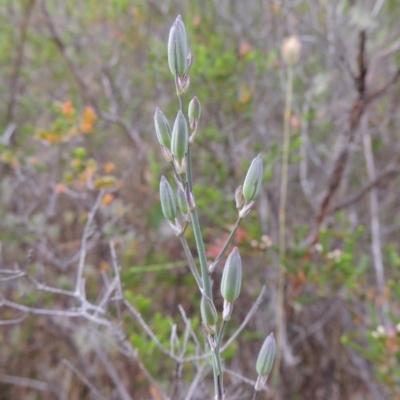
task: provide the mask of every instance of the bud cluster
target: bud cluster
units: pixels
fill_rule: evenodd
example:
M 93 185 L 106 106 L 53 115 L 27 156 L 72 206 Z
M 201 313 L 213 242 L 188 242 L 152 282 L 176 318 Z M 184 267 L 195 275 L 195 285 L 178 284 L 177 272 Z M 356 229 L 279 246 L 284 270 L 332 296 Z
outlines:
M 221 252 L 212 264 L 208 267 L 192 189 L 193 185 L 191 174 L 191 151 L 198 130 L 201 113 L 201 103 L 195 95 L 189 103 L 186 116 L 184 114 L 182 97 L 189 87 L 189 72 L 193 59 L 189 51 L 185 26 L 179 15 L 170 30 L 168 40 L 168 63 L 170 71 L 174 76 L 181 109 L 177 112 L 172 128 L 165 114 L 157 106 L 154 117 L 155 131 L 164 159 L 172 164 L 176 189 L 175 191 L 163 175 L 160 182 L 160 200 L 163 214 L 175 233 L 181 238 L 191 271 L 195 277 L 201 292 L 200 311 L 203 326 L 213 354 L 213 368 L 216 380 L 220 381 L 221 387 L 217 392 L 216 399 L 221 400 L 224 396 L 221 373 L 220 347 L 226 324 L 231 318 L 234 305 L 240 294 L 242 282 L 242 261 L 238 248 L 234 248 L 227 257 L 223 271 L 220 288 L 221 295 L 224 300 L 221 328 L 217 330 L 218 313 L 214 303 L 210 276 L 214 271 L 228 249 L 240 222 L 250 211 L 261 190 L 263 177 L 263 161 L 261 155 L 254 158 L 248 170 L 243 184 L 236 189 L 235 196 L 236 207 L 239 213 L 237 222 Z M 259 377 L 255 390 L 261 390 L 271 370 L 275 353 L 275 340 L 272 334 L 266 339 L 258 357 L 256 367 Z M 198 271 L 183 233 L 191 220 L 200 260 L 201 278 Z

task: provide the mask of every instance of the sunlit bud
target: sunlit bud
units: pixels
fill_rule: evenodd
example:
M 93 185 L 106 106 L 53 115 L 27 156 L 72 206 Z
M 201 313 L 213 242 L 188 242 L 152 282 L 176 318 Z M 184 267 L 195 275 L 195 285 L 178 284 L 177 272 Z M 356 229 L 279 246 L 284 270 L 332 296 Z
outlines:
M 291 36 L 284 39 L 281 49 L 281 55 L 283 60 L 286 65 L 291 66 L 295 65 L 299 60 L 300 56 L 301 48 L 301 43 L 297 36 Z
M 178 83 L 177 92 L 178 96 L 180 96 L 185 93 L 188 89 L 190 85 L 190 78 L 189 74 L 185 73 L 183 76 L 178 78 Z
M 186 199 L 185 191 L 182 187 L 178 187 L 177 192 L 177 199 L 178 207 L 182 214 L 186 215 L 188 212 L 189 211 Z
M 190 69 L 193 63 L 193 56 L 191 52 L 188 52 L 186 60 L 186 65 L 187 71 L 186 69 L 187 73 Z
M 174 124 L 172 132 L 171 147 L 171 151 L 175 158 L 176 158 L 180 164 L 184 158 L 188 148 L 188 129 L 186 120 L 181 110 L 179 110 Z
M 155 112 L 154 119 L 155 127 L 157 136 L 159 143 L 159 144 L 169 149 L 171 145 L 171 130 L 170 126 L 166 117 L 161 110 L 157 107 Z
M 242 264 L 240 254 L 236 246 L 229 255 L 226 261 L 221 282 L 221 292 L 222 296 L 227 302 L 231 302 L 235 301 L 238 297 L 240 293 L 242 278 Z
M 167 148 L 163 146 L 161 146 L 161 151 L 164 158 L 167 162 L 171 162 L 173 158 L 171 153 L 169 149 L 170 148 Z
M 261 189 L 262 182 L 263 176 L 263 163 L 261 155 L 258 155 L 252 162 L 247 173 L 243 186 L 243 195 L 246 201 L 249 202 L 255 199 L 259 193 Z
M 214 327 L 218 319 L 218 315 L 215 307 L 213 303 L 210 298 L 204 295 L 203 295 L 201 300 L 200 309 L 203 322 L 209 327 L 212 328 Z
M 229 302 L 228 303 L 225 299 L 224 301 L 223 312 L 223 320 L 225 321 L 229 321 L 231 317 L 233 309 L 233 303 Z
M 187 169 L 187 161 L 186 156 L 180 163 L 175 157 L 173 160 L 174 167 L 177 174 L 180 175 L 186 173 Z
M 188 112 L 189 124 L 191 130 L 195 129 L 199 121 L 201 114 L 201 105 L 197 97 L 195 96 L 191 101 L 189 104 L 188 108 Z
M 243 194 L 243 186 L 241 185 L 236 189 L 235 193 L 235 197 L 236 207 L 238 210 L 242 209 L 243 206 L 245 201 Z
M 160 199 L 163 213 L 166 219 L 172 221 L 176 219 L 177 213 L 177 207 L 175 197 L 172 189 L 170 185 L 163 175 L 160 182 Z
M 256 365 L 256 370 L 259 375 L 264 376 L 268 376 L 272 369 L 275 357 L 276 349 L 276 345 L 275 338 L 272 332 L 265 340 L 259 353 Z
M 185 190 L 186 201 L 190 212 L 192 212 L 195 210 L 196 206 L 193 194 L 188 185 L 186 185 Z
M 269 376 L 266 376 L 258 375 L 257 381 L 256 381 L 254 389 L 256 391 L 261 391 L 264 387 L 267 381 L 268 377 Z
M 239 212 L 239 218 L 243 219 L 244 218 L 248 215 L 252 208 L 254 204 L 254 201 L 251 201 L 251 202 L 245 205 Z
M 168 42 L 168 61 L 170 69 L 173 75 L 181 76 L 185 74 L 187 67 L 187 39 L 185 27 L 180 15 L 176 19 L 173 25 L 170 30 Z

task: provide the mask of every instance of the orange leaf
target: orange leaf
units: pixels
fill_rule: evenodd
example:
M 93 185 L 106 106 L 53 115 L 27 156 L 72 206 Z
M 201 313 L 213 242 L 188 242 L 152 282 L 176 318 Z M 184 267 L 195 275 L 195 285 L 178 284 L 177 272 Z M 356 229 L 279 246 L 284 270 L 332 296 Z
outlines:
M 108 194 L 105 194 L 102 200 L 102 206 L 107 206 L 112 203 L 113 199 L 114 201 L 114 196 L 110 193 L 106 193 Z

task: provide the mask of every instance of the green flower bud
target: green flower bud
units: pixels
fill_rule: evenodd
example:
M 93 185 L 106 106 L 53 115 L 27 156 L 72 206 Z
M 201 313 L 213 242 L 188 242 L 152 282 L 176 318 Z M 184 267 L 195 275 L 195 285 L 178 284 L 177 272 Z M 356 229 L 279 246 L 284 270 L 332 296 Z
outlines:
M 165 148 L 169 149 L 171 145 L 171 129 L 168 121 L 166 117 L 162 111 L 157 107 L 155 112 L 154 119 L 155 127 L 158 140 L 160 145 L 164 146 Z
M 189 211 L 188 206 L 186 199 L 186 196 L 185 191 L 182 187 L 178 187 L 177 194 L 177 199 L 178 207 L 182 214 L 186 215 Z
M 238 297 L 240 293 L 242 277 L 242 264 L 240 254 L 236 246 L 229 255 L 226 261 L 221 282 L 221 292 L 222 296 L 227 302 L 231 302 L 235 301 Z
M 261 376 L 268 376 L 272 369 L 275 357 L 276 349 L 276 344 L 275 339 L 273 333 L 269 334 L 263 344 L 257 359 L 256 368 L 257 373 Z
M 189 104 L 188 108 L 188 112 L 189 124 L 191 130 L 195 129 L 199 121 L 201 114 L 201 105 L 197 97 L 195 96 L 191 101 Z
M 187 39 L 185 27 L 183 23 L 180 14 L 176 19 L 173 25 L 170 30 L 168 42 L 168 59 L 169 67 L 173 75 L 182 76 L 185 74 L 187 67 Z
M 182 111 L 179 110 L 174 124 L 172 132 L 171 145 L 171 151 L 175 158 L 181 163 L 188 149 L 188 139 L 189 141 L 187 123 Z
M 160 199 L 163 213 L 166 219 L 171 220 L 169 221 L 174 221 L 177 215 L 177 207 L 175 197 L 172 189 L 170 185 L 163 175 L 160 182 Z
M 210 327 L 214 327 L 218 319 L 218 315 L 215 307 L 211 299 L 204 295 L 203 295 L 201 300 L 200 307 L 201 314 L 203 322 Z
M 263 176 L 263 162 L 261 156 L 262 155 L 258 155 L 252 162 L 247 173 L 243 186 L 243 195 L 246 201 L 249 202 L 255 199 L 259 193 L 261 189 L 262 182 Z

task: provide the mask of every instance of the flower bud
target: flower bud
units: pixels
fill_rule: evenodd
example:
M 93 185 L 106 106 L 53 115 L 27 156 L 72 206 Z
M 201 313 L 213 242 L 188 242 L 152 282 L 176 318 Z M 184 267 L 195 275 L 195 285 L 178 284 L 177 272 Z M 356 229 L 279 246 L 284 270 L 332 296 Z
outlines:
M 256 369 L 257 373 L 261 376 L 268 376 L 272 369 L 275 357 L 276 349 L 276 345 L 275 338 L 272 332 L 265 340 L 259 353 L 256 365 Z
M 281 49 L 281 55 L 283 60 L 285 64 L 289 66 L 293 66 L 299 61 L 301 49 L 301 43 L 298 38 L 297 36 L 291 36 L 284 39 Z
M 155 112 L 154 119 L 155 127 L 158 140 L 160 145 L 165 147 L 165 148 L 169 149 L 171 145 L 171 130 L 170 126 L 166 117 L 161 110 L 157 107 Z
M 160 182 L 160 199 L 163 213 L 166 219 L 172 221 L 176 219 L 177 213 L 177 207 L 175 197 L 172 189 L 170 185 L 163 175 Z
M 175 158 L 176 158 L 180 164 L 184 158 L 188 148 L 188 129 L 186 120 L 181 110 L 179 110 L 174 124 L 172 132 L 171 145 L 171 151 Z
M 201 114 L 201 105 L 197 97 L 195 96 L 191 101 L 189 104 L 188 108 L 188 112 L 189 124 L 191 130 L 195 129 L 199 121 Z
M 173 75 L 181 76 L 185 74 L 187 67 L 187 39 L 185 27 L 183 23 L 180 14 L 176 19 L 173 25 L 170 30 L 168 42 L 168 61 L 170 69 Z
M 231 302 L 235 301 L 238 297 L 240 293 L 242 277 L 242 264 L 240 254 L 236 246 L 229 255 L 226 261 L 221 282 L 221 292 L 222 296 L 227 302 Z
M 203 295 L 201 300 L 200 309 L 203 322 L 211 328 L 214 327 L 218 319 L 218 315 L 214 304 L 209 297 Z
M 188 214 L 189 211 L 188 206 L 186 199 L 185 191 L 182 187 L 178 187 L 177 194 L 177 199 L 178 207 L 182 214 L 184 215 Z
M 263 176 L 263 162 L 261 156 L 262 155 L 258 155 L 252 162 L 247 173 L 243 186 L 243 195 L 246 201 L 249 202 L 255 199 L 259 193 L 261 189 L 262 182 Z

